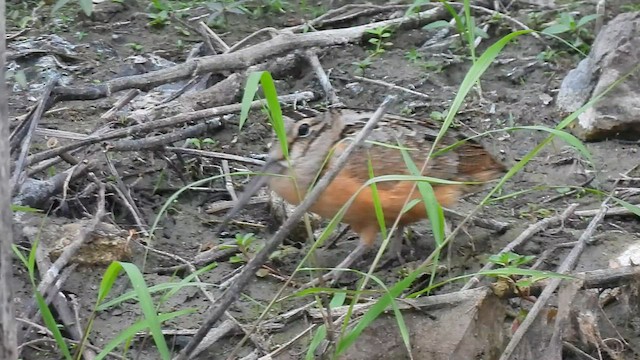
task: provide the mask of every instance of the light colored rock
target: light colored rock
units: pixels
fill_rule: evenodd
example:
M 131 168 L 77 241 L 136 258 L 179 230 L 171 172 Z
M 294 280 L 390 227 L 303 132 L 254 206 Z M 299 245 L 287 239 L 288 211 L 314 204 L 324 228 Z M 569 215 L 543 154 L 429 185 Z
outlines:
M 438 303 L 435 299 L 439 296 L 416 299 L 417 303 L 424 302 L 430 306 L 416 305 L 424 311 L 403 311 L 403 317 L 410 336 L 411 350 L 414 359 L 434 360 L 455 359 L 498 359 L 506 343 L 504 323 L 505 319 L 505 308 L 503 302 L 486 289 L 474 289 L 458 293 L 448 294 L 440 297 L 464 295 L 454 300 Z M 360 360 L 405 359 L 409 358 L 393 313 L 385 313 L 380 316 L 368 327 L 364 330 L 356 342 L 342 355 L 339 359 Z
M 589 57 L 580 62 L 578 66 L 567 75 L 562 84 L 557 97 L 557 104 L 561 111 L 573 112 L 599 94 L 607 90 L 614 82 L 634 69 L 640 62 L 640 11 L 620 14 L 606 25 L 598 35 L 591 49 Z M 584 140 L 597 140 L 616 137 L 631 139 L 640 139 L 640 71 L 637 71 L 623 82 L 607 93 L 600 101 L 580 115 L 572 127 L 575 134 Z

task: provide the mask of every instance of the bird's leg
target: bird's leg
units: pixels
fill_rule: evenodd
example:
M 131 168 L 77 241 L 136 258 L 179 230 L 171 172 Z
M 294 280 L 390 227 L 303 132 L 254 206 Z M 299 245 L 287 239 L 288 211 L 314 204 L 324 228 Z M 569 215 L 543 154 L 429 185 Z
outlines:
M 404 234 L 404 226 L 399 225 L 390 240 L 389 252 L 391 256 L 395 256 L 402 266 L 406 263 L 402 255 L 403 244 Z
M 352 225 L 352 229 L 360 235 L 360 240 L 357 246 L 344 260 L 328 273 L 311 281 L 303 286 L 303 288 L 316 286 L 322 282 L 331 280 L 331 285 L 334 285 L 345 270 L 347 269 L 369 249 L 370 249 L 374 242 L 378 232 L 377 226 L 362 228 L 357 228 Z
M 303 284 L 303 288 L 313 287 L 318 285 L 322 282 L 326 282 L 331 280 L 331 285 L 335 284 L 346 269 L 348 270 L 350 266 L 364 254 L 370 247 L 366 244 L 360 241 L 357 246 L 354 250 L 350 252 L 346 258 L 332 270 L 328 273 L 312 280 L 304 285 Z

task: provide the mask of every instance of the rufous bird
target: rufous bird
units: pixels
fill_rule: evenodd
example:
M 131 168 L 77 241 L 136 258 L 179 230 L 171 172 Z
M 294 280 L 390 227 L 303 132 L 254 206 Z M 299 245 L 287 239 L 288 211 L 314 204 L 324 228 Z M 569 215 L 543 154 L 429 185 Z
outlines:
M 342 218 L 360 238 L 360 244 L 336 269 L 348 268 L 364 251 L 373 245 L 380 229 L 374 206 L 374 197 L 370 186 L 362 187 L 370 178 L 370 169 L 375 176 L 394 175 L 411 175 L 400 148 L 405 148 L 418 168 L 423 166 L 441 125 L 427 119 L 414 119 L 391 115 L 384 115 L 365 143 L 352 153 L 346 165 L 311 207 L 310 211 L 330 220 L 355 195 L 354 199 Z M 279 175 L 257 177 L 225 218 L 223 224 L 246 204 L 254 193 L 265 184 L 288 202 L 295 205 L 300 203 L 308 191 L 349 145 L 355 135 L 369 119 L 374 112 L 340 108 L 333 108 L 322 113 L 298 120 L 285 119 L 289 160 L 284 157 L 281 144 L 275 139 L 270 149 L 269 158 L 260 173 Z M 504 165 L 497 160 L 479 143 L 469 139 L 454 148 L 432 157 L 422 175 L 440 179 L 470 183 L 486 182 L 497 178 L 505 171 Z M 427 218 L 426 208 L 421 202 L 402 213 L 408 198 L 422 200 L 417 188 L 412 192 L 415 181 L 384 181 L 376 185 L 386 224 L 391 224 L 402 214 L 399 225 L 404 226 Z M 438 203 L 445 208 L 455 204 L 461 196 L 477 187 L 465 184 L 433 184 L 433 189 Z M 467 138 L 450 128 L 437 145 L 437 151 Z M 336 279 L 339 272 L 335 270 L 323 277 Z

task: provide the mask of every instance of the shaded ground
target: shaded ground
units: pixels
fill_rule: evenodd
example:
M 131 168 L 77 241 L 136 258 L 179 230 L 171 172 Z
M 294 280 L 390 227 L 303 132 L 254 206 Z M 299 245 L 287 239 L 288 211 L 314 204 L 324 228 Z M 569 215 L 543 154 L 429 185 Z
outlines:
M 614 179 L 638 163 L 638 144 L 611 140 L 587 145 L 594 158 L 593 168 L 561 141 L 554 141 L 503 187 L 502 195 L 521 193 L 495 202 L 484 209 L 482 216 L 516 224 L 502 236 L 471 225 L 455 239 L 447 269 L 438 276 L 443 279 L 479 270 L 490 254 L 495 254 L 531 223 L 565 209 L 570 202 L 580 201 L 582 208 L 597 208 L 603 197 L 586 192 L 543 203 L 571 186 L 579 186 L 595 176 L 588 186 L 604 191 L 610 190 Z M 91 20 L 67 9 L 53 19 L 45 7 L 31 30 L 10 42 L 11 47 L 44 36 L 56 35 L 75 46 L 75 59 L 64 59 L 69 68 L 61 71 L 72 85 L 89 84 L 148 71 L 144 66 L 134 64 L 129 57 L 149 53 L 176 63 L 183 62 L 193 44 L 202 39 L 173 18 L 163 27 L 150 29 L 144 1 L 112 14 L 106 22 Z M 454 125 L 478 133 L 507 126 L 530 125 L 555 126 L 563 117 L 555 111 L 552 99 L 565 75 L 580 59 L 560 43 L 522 37 L 507 47 L 482 78 L 482 98 L 472 91 Z M 470 65 L 466 49 L 456 39 L 448 46 L 417 51 L 421 58 L 412 61 L 406 53 L 423 45 L 435 32 L 412 30 L 393 34 L 389 40 L 394 43 L 364 71 L 363 75 L 428 94 L 429 100 L 401 92 L 394 112 L 427 117 L 446 111 Z M 152 247 L 191 260 L 202 247 L 217 242 L 212 233 L 217 217 L 203 212 L 208 204 L 229 198 L 222 182 L 210 184 L 213 192 L 186 192 L 174 203 L 169 215 L 162 219 Z M 155 152 L 112 153 L 113 160 L 122 175 L 149 225 L 173 190 L 185 185 Z M 375 108 L 392 89 L 354 79 L 352 75 L 362 75 L 354 64 L 366 58 L 369 44 L 323 49 L 319 57 L 342 101 L 349 106 Z M 609 260 L 639 238 L 640 226 L 636 218 L 608 218 L 601 226 L 598 238 L 582 255 L 577 271 L 608 267 Z M 121 94 L 115 94 L 107 99 L 59 103 L 40 123 L 41 127 L 88 134 L 103 124 L 100 118 Z M 266 152 L 271 135 L 263 117 L 257 113 L 241 133 L 231 124 L 210 137 L 215 141 L 205 149 L 247 156 Z M 229 14 L 227 27 L 216 31 L 230 45 L 265 25 L 279 28 L 299 23 L 303 17 L 310 18 L 310 10 L 291 6 L 285 14 L 268 13 L 257 17 Z M 283 283 L 274 277 L 256 278 L 230 311 L 241 323 L 252 324 Z M 14 64 L 25 70 L 28 88 L 22 88 L 17 78 L 11 79 L 10 116 L 24 115 L 41 93 L 43 71 L 33 66 L 43 58 L 31 56 L 18 58 Z M 142 314 L 133 302 L 99 314 L 90 337 L 94 345 L 102 346 Z M 82 318 L 90 314 L 105 267 L 79 267 L 66 282 L 63 290 L 77 296 Z M 522 158 L 548 134 L 527 131 L 494 134 L 488 142 L 507 165 Z M 197 290 L 190 288 L 177 293 L 162 306 L 162 312 L 194 307 L 197 313 L 170 321 L 168 327 L 193 330 L 210 304 Z M 537 235 L 516 251 L 524 255 L 538 255 L 555 244 L 576 240 L 588 220 L 573 219 L 560 230 Z M 75 197 L 86 185 L 86 180 L 71 184 L 72 196 L 67 207 L 55 211 L 43 221 L 65 223 L 67 217 L 81 217 L 84 211 L 92 212 L 94 198 Z M 280 94 L 310 89 L 322 92 L 310 68 L 301 68 L 276 81 Z M 175 264 L 154 254 L 145 255 L 140 246 L 134 246 L 134 262 L 148 271 L 145 276 L 148 285 L 172 281 L 173 276 L 153 273 L 150 269 Z M 266 239 L 273 228 L 267 206 L 254 206 L 241 215 L 242 220 L 259 225 L 238 227 Z M 511 15 L 537 29 L 557 16 L 558 11 L 533 8 L 510 9 Z M 281 274 L 290 274 L 305 253 L 303 246 L 293 241 L 285 245 L 290 254 L 269 264 Z M 353 236 L 342 239 L 336 247 L 320 250 L 320 266 L 335 265 L 358 241 Z M 428 255 L 433 239 L 425 224 L 414 226 L 416 247 L 410 259 L 420 262 Z M 32 295 L 26 270 L 16 262 L 15 285 L 20 311 Z M 224 261 L 201 277 L 203 282 L 218 284 L 228 279 L 240 265 Z M 269 336 L 270 345 L 283 344 L 307 327 L 302 319 Z M 199 358 L 223 358 L 241 337 L 228 337 Z M 489 39 L 480 43 L 479 52 L 510 30 L 513 24 L 500 20 L 488 30 Z M 217 173 L 217 162 L 201 159 L 191 164 L 204 173 L 186 174 L 189 181 Z M 123 209 L 112 201 L 108 207 L 116 223 L 126 230 L 136 226 Z M 387 284 L 393 284 L 406 269 L 395 263 L 375 273 Z M 307 303 L 309 299 L 294 299 L 277 303 L 271 314 L 281 313 Z M 285 351 L 279 358 L 301 358 L 310 336 Z M 58 358 L 46 345 L 39 350 L 29 349 L 24 355 L 25 359 Z M 209 12 L 195 2 L 182 18 L 187 19 Z M 15 13 L 14 26 L 32 9 L 9 3 Z M 552 270 L 564 256 L 564 249 L 550 257 L 543 268 Z M 140 360 L 157 358 L 149 340 L 145 341 Z M 457 208 L 467 212 L 482 198 L 475 194 Z M 620 327 L 629 341 L 640 347 L 634 328 Z M 577 10 L 584 16 L 595 10 L 585 4 L 573 9 L 560 4 L 559 8 Z M 621 4 L 608 4 L 607 20 L 620 12 Z M 37 137 L 32 153 L 44 149 L 46 138 Z M 185 345 L 188 337 L 175 337 L 175 346 Z M 118 292 L 128 287 L 122 278 L 116 283 Z M 58 197 L 45 206 L 54 208 L 61 203 Z M 238 355 L 244 356 L 253 350 L 247 345 Z M 371 255 L 358 266 L 365 270 Z M 545 60 L 540 55 L 555 53 Z

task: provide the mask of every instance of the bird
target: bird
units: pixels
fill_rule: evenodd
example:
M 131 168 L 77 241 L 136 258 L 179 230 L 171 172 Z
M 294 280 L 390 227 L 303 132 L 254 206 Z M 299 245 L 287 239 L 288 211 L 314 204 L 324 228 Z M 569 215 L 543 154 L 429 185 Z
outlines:
M 323 280 L 337 280 L 340 269 L 346 269 L 367 250 L 372 247 L 381 229 L 376 213 L 373 189 L 369 186 L 362 186 L 374 176 L 395 175 L 411 175 L 405 156 L 409 155 L 418 168 L 425 162 L 442 124 L 428 118 L 410 118 L 386 113 L 364 143 L 351 154 L 346 164 L 311 207 L 309 211 L 327 219 L 333 218 L 348 201 L 352 202 L 344 212 L 341 222 L 349 225 L 360 238 L 359 244 L 334 270 L 323 276 Z M 299 204 L 314 184 L 334 163 L 373 114 L 371 110 L 342 107 L 334 107 L 322 112 L 314 111 L 298 118 L 284 117 L 288 154 L 286 158 L 282 145 L 276 137 L 272 143 L 267 161 L 260 173 L 269 175 L 257 177 L 225 217 L 224 223 L 249 201 L 250 197 L 266 184 L 270 189 L 289 203 L 295 205 Z M 505 166 L 478 142 L 453 129 L 449 129 L 439 141 L 422 175 L 457 182 L 452 184 L 432 184 L 436 200 L 442 207 L 452 207 L 464 194 L 476 190 L 477 184 L 495 180 L 505 172 Z M 418 190 L 413 191 L 415 181 L 384 181 L 376 184 L 377 195 L 386 224 L 392 224 L 400 215 L 399 226 L 403 227 L 427 218 L 427 212 Z M 409 196 L 418 202 L 407 211 L 406 206 Z

